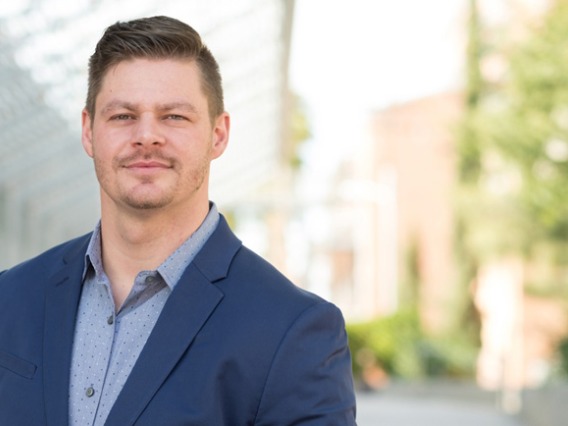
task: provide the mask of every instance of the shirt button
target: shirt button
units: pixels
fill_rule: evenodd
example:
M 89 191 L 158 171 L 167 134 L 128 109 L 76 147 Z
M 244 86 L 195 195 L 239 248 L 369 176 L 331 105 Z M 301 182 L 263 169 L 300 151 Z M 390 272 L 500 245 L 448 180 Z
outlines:
M 107 322 L 110 326 L 111 325 L 114 323 L 114 316 L 112 315 L 108 317 Z
M 154 276 L 147 276 L 145 279 L 145 284 L 150 285 L 154 283 L 156 279 L 155 278 Z
M 85 393 L 88 398 L 92 397 L 95 393 L 95 389 L 94 391 L 93 387 L 88 387 L 90 388 L 87 388 Z

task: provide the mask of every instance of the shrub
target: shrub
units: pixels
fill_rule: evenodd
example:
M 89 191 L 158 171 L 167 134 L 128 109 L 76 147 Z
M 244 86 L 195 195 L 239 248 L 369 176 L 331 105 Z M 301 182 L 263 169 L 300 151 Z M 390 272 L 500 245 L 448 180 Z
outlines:
M 350 349 L 353 356 L 353 368 L 355 379 L 360 383 L 370 385 L 366 376 L 370 372 L 380 370 L 389 377 L 405 379 L 415 379 L 429 377 L 472 377 L 474 370 L 477 349 L 473 343 L 460 336 L 437 338 L 426 335 L 421 328 L 418 314 L 412 310 L 406 310 L 387 317 L 383 317 L 369 322 L 352 324 L 347 325 Z

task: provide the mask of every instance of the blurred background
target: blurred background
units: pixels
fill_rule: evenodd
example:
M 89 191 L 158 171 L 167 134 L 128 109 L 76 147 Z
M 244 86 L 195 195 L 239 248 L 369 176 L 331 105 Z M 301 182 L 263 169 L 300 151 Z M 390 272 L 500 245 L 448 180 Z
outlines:
M 568 309 L 568 0 L 225 0 L 15 0 L 0 3 L 0 268 L 4 269 L 66 239 L 92 230 L 99 216 L 98 189 L 92 167 L 80 144 L 80 118 L 86 92 L 87 61 L 105 27 L 117 21 L 156 14 L 172 15 L 196 27 L 219 60 L 225 84 L 227 109 L 233 117 L 229 151 L 213 164 L 211 196 L 247 245 L 270 260 L 296 283 L 338 304 L 346 318 L 363 417 L 375 409 L 375 420 L 393 407 L 381 405 L 392 394 L 398 402 L 429 399 L 474 401 L 503 415 L 501 425 L 558 426 L 568 389 Z

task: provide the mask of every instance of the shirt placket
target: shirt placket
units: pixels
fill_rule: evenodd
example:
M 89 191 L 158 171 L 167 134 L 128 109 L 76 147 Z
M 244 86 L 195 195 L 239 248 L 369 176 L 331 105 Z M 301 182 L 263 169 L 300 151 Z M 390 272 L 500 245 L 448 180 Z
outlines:
M 123 374 L 124 365 L 133 365 L 136 361 L 137 357 L 139 353 L 130 353 L 125 346 L 131 338 L 140 340 L 136 328 L 129 324 L 125 317 L 131 312 L 139 308 L 146 300 L 145 295 L 153 294 L 152 287 L 161 288 L 159 284 L 161 281 L 156 271 L 142 271 L 136 278 L 132 289 L 116 316 L 113 316 L 114 330 L 114 336 L 107 365 L 106 379 L 103 384 L 103 391 L 99 398 L 98 408 L 96 418 L 93 424 L 95 426 L 103 426 L 111 408 L 129 374 Z M 127 325 L 122 324 L 126 321 Z
M 114 330 L 115 324 L 114 305 L 108 283 L 101 277 L 83 290 L 95 293 L 92 297 L 86 297 L 87 303 L 80 308 L 77 334 L 80 338 L 76 345 L 74 357 L 81 364 L 77 370 L 81 372 L 82 377 L 75 377 L 71 379 L 78 388 L 72 393 L 72 398 L 76 398 L 76 401 L 72 401 L 72 405 L 76 411 L 73 417 L 76 425 L 82 425 L 93 424 L 96 417 L 110 360 L 115 331 Z

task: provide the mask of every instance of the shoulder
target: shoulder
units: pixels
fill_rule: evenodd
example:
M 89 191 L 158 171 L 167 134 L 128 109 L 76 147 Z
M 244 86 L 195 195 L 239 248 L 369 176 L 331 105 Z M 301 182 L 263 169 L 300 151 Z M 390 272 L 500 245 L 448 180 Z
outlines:
M 273 295 L 281 301 L 291 298 L 297 300 L 303 300 L 309 304 L 317 304 L 325 301 L 318 296 L 299 287 L 288 278 L 274 266 L 265 259 L 245 246 L 242 246 L 236 255 L 232 264 L 230 276 L 241 279 L 242 285 L 253 287 L 250 289 Z
M 327 327 L 331 327 L 337 330 L 343 330 L 343 318 L 341 312 L 336 306 L 319 296 L 300 287 L 289 279 L 266 260 L 245 246 L 241 247 L 234 257 L 227 275 L 225 279 L 218 281 L 215 285 L 224 293 L 224 303 L 228 306 L 234 306 L 236 311 L 243 312 L 240 316 L 245 322 L 249 320 L 262 323 L 276 335 L 283 333 L 299 324 L 307 322 L 327 323 Z
M 218 227 L 211 237 L 194 260 L 194 264 L 209 281 L 216 286 L 224 295 L 224 306 L 233 305 L 249 311 L 247 316 L 276 318 L 280 318 L 284 321 L 292 321 L 306 309 L 314 305 L 331 305 L 320 297 L 302 289 L 293 283 L 268 261 L 245 246 L 241 242 L 230 229 L 225 220 L 221 217 Z

